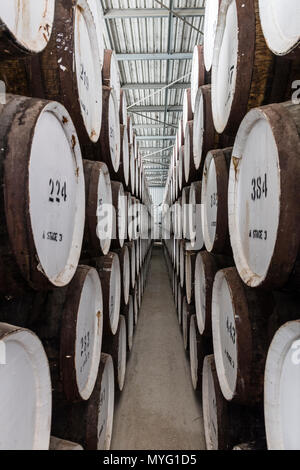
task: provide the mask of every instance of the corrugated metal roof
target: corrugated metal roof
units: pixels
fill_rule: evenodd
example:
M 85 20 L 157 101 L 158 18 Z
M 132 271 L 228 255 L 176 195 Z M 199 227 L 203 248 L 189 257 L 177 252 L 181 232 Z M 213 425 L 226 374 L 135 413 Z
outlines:
M 118 16 L 125 15 L 121 17 L 105 19 L 112 48 L 119 54 L 148 53 L 192 53 L 195 45 L 202 43 L 202 35 L 204 20 L 204 16 L 188 16 L 184 18 L 195 27 L 198 31 L 186 24 L 178 17 L 172 16 L 171 27 L 170 48 L 168 52 L 169 17 L 128 17 L 128 9 L 162 9 L 161 5 L 154 0 L 101 0 L 104 13 L 108 11 L 123 10 Z M 119 61 L 119 65 L 122 84 L 139 84 L 158 83 L 165 84 L 170 83 L 191 72 L 192 62 L 189 58 L 180 60 L 169 60 L 169 74 L 168 70 L 168 60 L 125 60 Z M 139 136 L 152 136 L 175 135 L 178 122 L 181 117 L 181 111 L 171 112 L 166 112 L 166 123 L 175 125 L 176 127 L 150 127 L 156 122 L 146 118 L 146 116 L 164 123 L 164 111 L 154 112 L 141 111 L 142 116 L 131 112 L 133 123 L 139 125 L 135 132 Z M 154 94 L 158 90 L 150 89 L 125 89 L 128 106 L 138 102 L 137 106 L 165 106 L 166 96 L 168 105 L 182 105 L 184 89 L 171 89 Z M 180 15 L 180 9 L 187 8 L 193 9 L 203 8 L 206 0 L 173 0 L 173 9 Z M 141 148 L 157 149 L 172 145 L 172 141 L 145 141 L 138 142 Z M 160 1 L 169 8 L 172 4 L 172 0 L 162 0 Z M 181 83 L 190 83 L 190 75 L 181 80 Z M 148 126 L 143 129 L 141 125 Z M 143 155 L 146 150 L 142 150 Z M 159 158 L 158 154 L 155 159 Z

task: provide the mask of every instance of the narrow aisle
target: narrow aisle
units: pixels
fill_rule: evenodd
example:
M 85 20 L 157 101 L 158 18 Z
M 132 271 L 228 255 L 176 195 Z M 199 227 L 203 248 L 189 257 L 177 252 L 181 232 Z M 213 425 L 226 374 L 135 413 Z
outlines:
M 149 450 L 153 449 L 182 450 L 205 449 L 205 445 L 202 414 L 199 396 L 197 397 L 192 387 L 190 373 L 189 363 L 184 350 L 173 299 L 162 249 L 154 246 L 147 284 L 139 316 L 139 320 L 135 334 L 133 348 L 127 367 L 125 387 L 116 404 L 111 450 L 142 449 Z

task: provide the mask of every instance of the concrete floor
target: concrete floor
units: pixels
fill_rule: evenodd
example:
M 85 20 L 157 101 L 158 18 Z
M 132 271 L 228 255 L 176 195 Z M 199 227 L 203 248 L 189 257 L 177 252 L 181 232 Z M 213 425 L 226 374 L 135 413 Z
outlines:
M 205 449 L 203 422 L 200 397 L 194 391 L 191 383 L 189 363 L 183 347 L 182 337 L 178 323 L 172 294 L 162 249 L 156 246 L 153 251 L 150 270 L 141 308 L 132 351 L 127 366 L 125 385 L 123 391 L 117 398 L 115 410 L 113 436 L 111 450 L 198 450 Z

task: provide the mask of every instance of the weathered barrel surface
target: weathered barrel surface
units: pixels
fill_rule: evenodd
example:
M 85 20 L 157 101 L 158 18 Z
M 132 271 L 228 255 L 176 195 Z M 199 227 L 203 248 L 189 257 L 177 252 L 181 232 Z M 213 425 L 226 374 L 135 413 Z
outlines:
M 195 165 L 195 161 L 193 151 L 193 130 L 194 124 L 193 120 L 186 122 L 185 134 L 184 157 L 184 173 L 185 183 L 190 183 L 196 179 L 197 175 L 197 169 Z
M 224 253 L 230 251 L 229 233 L 228 226 L 228 190 L 229 170 L 232 152 L 232 148 L 228 148 L 223 150 L 215 150 L 208 152 L 205 161 L 203 173 L 201 198 L 202 208 L 202 228 L 204 241 L 207 251 L 217 253 Z
M 204 29 L 204 38 L 203 42 L 204 48 L 203 52 L 204 56 L 204 62 L 205 68 L 207 72 L 211 71 L 213 59 L 215 40 L 216 33 L 218 21 L 218 17 L 221 0 L 211 0 L 205 4 Z
M 268 449 L 273 450 L 300 450 L 300 438 L 298 414 L 299 406 L 299 397 L 300 383 L 299 378 L 300 348 L 300 320 L 288 322 L 281 327 L 275 335 L 269 349 L 266 364 L 265 372 L 264 395 L 264 405 L 265 421 Z
M 51 420 L 51 384 L 48 361 L 41 342 L 35 334 L 28 330 L 20 328 L 0 322 L 0 349 L 1 353 L 0 384 L 1 403 L 0 408 L 0 450 L 47 450 L 49 445 Z
M 81 143 L 97 142 L 100 135 L 102 112 L 102 89 L 99 85 L 101 81 L 101 58 L 99 50 L 96 26 L 93 15 L 86 0 L 78 0 L 75 6 L 73 0 L 56 0 L 55 17 L 51 38 L 48 45 L 40 56 L 32 58 L 30 64 L 32 79 L 31 87 L 33 96 L 59 101 L 65 106 L 75 124 Z
M 120 124 L 124 126 L 126 128 L 127 136 L 128 136 L 127 128 L 128 122 L 127 106 L 127 102 L 126 95 L 124 90 L 121 90 L 120 93 Z
M 100 254 L 106 255 L 109 251 L 113 234 L 113 214 L 111 213 L 112 207 L 112 194 L 111 183 L 108 168 L 104 162 L 95 162 L 84 160 L 83 163 L 84 169 L 86 196 L 86 215 L 84 239 L 84 245 L 83 250 L 88 252 L 89 256 L 97 256 Z
M 189 201 L 190 187 L 184 187 L 182 191 L 181 204 L 182 202 L 182 213 L 183 223 L 182 221 L 183 227 L 183 238 L 187 240 L 190 240 L 190 223 L 189 219 L 191 215 L 191 209 L 190 211 Z
M 200 334 L 198 330 L 196 315 L 195 314 L 190 317 L 189 338 L 190 366 L 192 382 L 194 390 L 201 390 L 202 384 L 202 375 L 203 363 L 205 356 L 211 352 L 212 347 L 210 343 L 202 336 Z
M 110 252 L 106 255 L 96 260 L 96 265 L 101 281 L 103 296 L 103 307 L 104 327 L 104 331 L 110 333 L 115 334 L 118 328 L 120 311 L 121 295 L 121 278 L 119 257 L 116 253 Z
M 114 179 L 115 179 L 123 183 L 125 190 L 128 186 L 129 182 L 129 153 L 128 134 L 127 129 L 124 125 L 120 125 L 120 142 L 121 140 L 120 149 L 120 162 L 118 171 L 115 176 Z
M 111 355 L 114 365 L 115 381 L 115 385 L 121 392 L 124 385 L 125 380 L 126 366 L 127 342 L 126 321 L 124 315 L 120 315 L 119 323 L 118 328 L 115 335 L 108 335 L 105 339 L 103 346 L 103 351 Z
M 195 312 L 194 307 L 192 304 L 188 305 L 186 297 L 184 297 L 182 303 L 182 324 L 183 342 L 184 348 L 187 352 L 189 350 L 190 328 L 190 323 L 192 315 L 194 315 Z
M 185 263 L 186 252 L 185 249 L 185 241 L 183 240 L 179 240 L 179 275 L 180 285 L 182 289 L 183 287 L 184 289 L 186 280 L 185 279 L 185 268 L 186 270 Z
M 130 264 L 131 282 L 131 288 L 134 288 L 136 279 L 136 252 L 135 245 L 134 241 L 132 241 L 126 244 L 129 250 L 130 260 Z
M 271 294 L 259 290 L 254 290 L 244 285 L 235 268 L 228 268 L 220 271 L 216 274 L 213 287 L 212 308 L 212 325 L 214 352 L 218 376 L 223 395 L 228 400 L 232 400 L 241 404 L 252 404 L 257 403 L 262 399 L 263 387 L 263 376 L 268 346 L 267 329 L 267 320 L 273 309 L 273 300 Z
M 113 227 L 112 246 L 119 248 L 123 247 L 125 239 L 127 238 L 126 234 L 127 228 L 127 197 L 125 196 L 123 184 L 119 182 L 113 181 L 111 183 L 112 191 L 113 215 Z
M 133 343 L 134 325 L 134 300 L 132 294 L 129 295 L 129 300 L 127 305 L 123 307 L 122 312 L 124 316 L 126 321 L 127 341 L 127 345 L 129 352 L 132 350 Z
M 74 275 L 80 255 L 83 235 L 85 209 L 84 178 L 80 148 L 75 129 L 69 115 L 63 106 L 58 103 L 7 95 L 7 104 L 0 106 L 1 120 L 0 141 L 2 150 L 1 161 L 1 184 L 3 188 L 3 195 L 1 199 L 1 225 L 2 231 L 0 265 L 0 280 L 1 290 L 7 295 L 20 289 L 24 283 L 23 278 L 34 289 L 45 289 L 52 285 L 61 286 L 68 284 Z
M 64 439 L 77 442 L 86 450 L 109 450 L 111 441 L 114 409 L 114 368 L 111 356 L 102 353 L 100 363 L 97 379 L 93 392 L 89 400 L 83 402 L 70 404 L 68 403 L 60 403 L 60 406 L 53 412 L 52 430 L 55 435 L 59 435 Z
M 193 53 L 192 65 L 191 80 L 191 104 L 193 114 L 195 111 L 196 96 L 199 88 L 200 87 L 209 83 L 210 83 L 210 74 L 206 71 L 204 63 L 204 50 L 203 45 L 195 45 Z
M 177 282 L 177 307 L 178 321 L 180 326 L 182 322 L 182 316 L 183 302 L 183 298 L 182 289 L 179 282 L 178 284 Z
M 259 14 L 263 32 L 267 43 L 270 49 L 277 55 L 286 55 L 291 53 L 295 55 L 299 56 L 300 32 L 300 8 L 298 0 L 292 0 L 288 2 L 281 0 L 274 2 L 268 2 L 268 0 L 259 0 Z
M 105 49 L 104 54 L 104 59 L 102 73 L 102 81 L 105 86 L 113 89 L 117 100 L 118 106 L 117 105 L 118 111 L 118 122 L 120 122 L 119 120 L 120 100 L 121 96 L 120 81 L 120 77 L 119 70 L 116 58 L 114 51 Z
M 130 255 L 129 250 L 127 245 L 126 244 L 120 249 L 115 250 L 119 257 L 121 276 L 121 304 L 123 305 L 127 305 L 129 300 L 130 282 L 131 280 L 130 275 L 131 277 L 130 270 Z
M 204 242 L 203 241 L 201 206 L 201 195 L 202 185 L 201 181 L 197 181 L 192 183 L 190 187 L 189 200 L 191 215 L 189 219 L 190 225 L 190 236 L 191 246 L 193 250 L 202 250 Z
M 130 191 L 132 195 L 135 193 L 135 160 L 134 145 L 132 144 L 130 144 L 129 149 L 129 166 L 130 170 L 129 173 L 129 185 Z
M 88 399 L 93 389 L 97 375 L 101 350 L 103 323 L 103 307 L 101 283 L 96 270 L 88 266 L 80 265 L 77 270 L 72 280 L 68 286 L 45 293 L 30 293 L 26 295 L 1 299 L 0 317 L 2 321 L 12 321 L 22 327 L 29 327 L 38 335 L 42 342 L 49 360 L 52 384 L 53 396 L 60 400 L 77 401 Z
M 96 29 L 97 40 L 99 52 L 99 56 L 101 65 L 101 71 L 103 66 L 104 60 L 104 49 L 105 51 L 104 42 L 104 20 L 103 13 L 100 5 L 98 1 L 96 0 L 87 0 L 88 4 L 89 7 L 93 16 Z
M 55 0 L 44 0 L 37 2 L 34 0 L 11 0 L 3 3 L 0 9 L 1 34 L 0 39 L 1 49 L 0 58 L 12 57 L 27 54 L 41 52 L 47 45 L 51 36 L 54 17 Z
M 246 442 L 255 440 L 260 441 L 260 449 L 266 448 L 263 436 L 264 432 L 262 410 L 254 408 L 242 407 L 226 401 L 222 394 L 220 387 L 216 370 L 215 360 L 213 355 L 209 355 L 204 358 L 203 364 L 202 385 L 202 406 L 203 412 L 205 437 L 207 450 L 231 450 L 233 446 L 244 440 Z
M 290 64 L 281 62 L 279 57 L 274 56 L 267 46 L 261 27 L 258 10 L 258 0 L 245 3 L 239 3 L 234 0 L 227 0 L 221 3 L 216 38 L 212 72 L 212 103 L 213 117 L 216 130 L 220 133 L 224 132 L 234 136 L 242 119 L 248 110 L 268 103 L 284 101 L 287 92 L 291 94 L 290 81 L 294 73 L 292 67 L 290 71 Z M 275 18 L 270 16 L 270 21 Z M 279 82 L 277 76 L 279 72 Z
M 95 155 L 96 159 L 104 161 L 107 165 L 112 176 L 113 175 L 118 172 L 120 164 L 121 144 L 120 132 L 119 111 L 117 97 L 116 93 L 113 88 L 102 86 L 103 94 L 102 123 L 99 141 L 95 150 Z
M 228 209 L 230 238 L 236 266 L 243 281 L 250 286 L 279 287 L 287 281 L 292 271 L 299 251 L 300 235 L 300 216 L 298 190 L 300 178 L 300 162 L 299 158 L 300 146 L 300 105 L 288 103 L 270 105 L 252 110 L 246 116 L 241 125 L 235 141 L 230 169 L 228 195 Z
M 193 134 L 192 149 L 194 160 L 194 166 L 201 173 L 203 168 L 204 162 L 208 151 L 215 149 L 219 141 L 219 137 L 214 127 L 212 114 L 211 95 L 211 85 L 205 85 L 198 89 L 195 101 L 195 107 L 193 125 Z
M 188 304 L 191 304 L 194 300 L 194 294 L 195 272 L 195 265 L 197 253 L 196 251 L 188 250 L 185 253 L 185 267 L 184 271 L 185 275 L 185 285 L 186 297 Z
M 195 274 L 194 297 L 198 328 L 201 334 L 207 337 L 211 337 L 212 333 L 211 326 L 211 317 L 212 295 L 213 284 L 215 276 L 218 270 L 228 267 L 233 266 L 233 260 L 229 257 L 214 255 L 206 251 L 202 251 L 197 254 L 195 266 Z
M 184 91 L 183 102 L 183 103 L 182 124 L 184 137 L 185 137 L 186 127 L 188 121 L 192 121 L 193 119 L 193 115 L 191 103 L 191 89 L 189 88 Z
M 79 450 L 83 450 L 83 447 L 79 444 L 76 443 L 51 436 L 49 450 L 55 451 L 64 450 L 70 451 Z

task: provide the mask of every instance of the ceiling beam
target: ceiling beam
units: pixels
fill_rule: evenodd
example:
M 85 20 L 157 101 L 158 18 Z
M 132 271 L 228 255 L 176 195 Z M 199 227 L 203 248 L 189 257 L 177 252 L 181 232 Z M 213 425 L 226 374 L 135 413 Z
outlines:
M 164 8 L 130 8 L 128 9 L 111 9 L 107 10 L 104 14 L 104 19 L 115 19 L 122 18 L 120 19 L 129 18 L 160 18 L 169 16 L 169 10 Z M 205 7 L 201 7 L 199 8 L 174 8 L 172 12 L 180 14 L 181 17 L 195 17 L 204 16 L 205 12 Z
M 163 83 L 129 83 L 121 85 L 123 90 L 139 89 L 143 90 L 144 89 L 159 89 L 163 88 L 167 84 Z M 190 87 L 190 83 L 177 83 L 175 84 L 170 86 L 169 89 L 185 89 Z
M 170 136 L 136 136 L 137 141 L 150 141 L 167 140 L 175 140 L 176 138 L 176 136 L 174 135 Z
M 193 56 L 193 54 L 192 53 L 184 52 L 181 52 L 177 53 L 120 53 L 116 54 L 116 59 L 119 61 L 125 61 L 150 60 L 191 60 Z
M 159 112 L 163 112 L 165 111 L 165 107 L 164 105 L 158 106 L 153 105 L 151 106 L 134 106 L 129 109 L 128 108 L 128 112 L 155 112 L 153 113 Z M 168 105 L 167 108 L 167 112 L 181 112 L 183 107 L 181 106 L 183 105 Z

